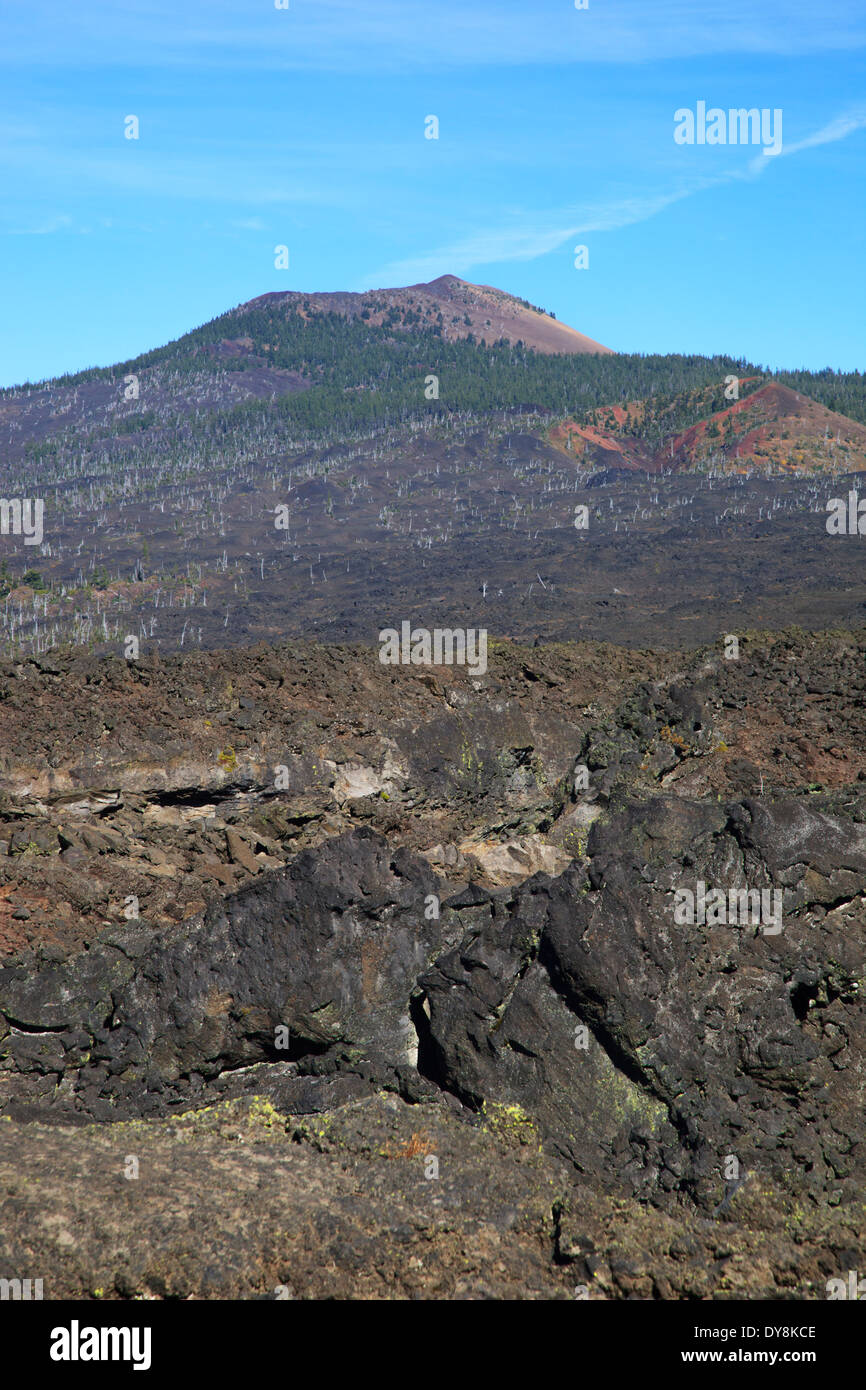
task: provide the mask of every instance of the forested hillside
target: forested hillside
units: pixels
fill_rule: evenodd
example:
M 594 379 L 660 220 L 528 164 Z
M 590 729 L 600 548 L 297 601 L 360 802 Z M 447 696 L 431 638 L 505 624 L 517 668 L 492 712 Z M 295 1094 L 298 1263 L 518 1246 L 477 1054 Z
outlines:
M 269 304 L 242 306 L 160 348 L 112 368 L 97 368 L 60 379 L 55 385 L 67 388 L 94 382 L 120 381 L 126 374 L 166 370 L 181 378 L 229 370 L 233 375 L 270 371 L 296 374 L 290 389 L 272 389 L 265 400 L 245 400 L 219 412 L 215 427 L 230 433 L 236 424 L 274 411 L 293 424 L 298 435 L 317 436 L 324 430 L 351 433 L 419 418 L 463 412 L 477 415 L 523 408 L 580 418 L 598 407 L 652 399 L 652 405 L 636 428 L 652 443 L 724 406 L 724 379 L 732 374 L 744 380 L 743 390 L 754 389 L 773 374 L 754 364 L 730 356 L 611 354 L 547 355 L 504 340 L 488 347 L 473 338 L 449 339 L 445 322 L 419 323 L 415 311 L 395 308 L 380 325 L 332 312 L 305 311 L 300 299 L 298 312 Z M 866 381 L 863 374 L 826 371 L 775 374 L 778 379 L 840 413 L 866 422 Z M 147 428 L 151 421 L 144 410 L 124 423 L 124 432 Z

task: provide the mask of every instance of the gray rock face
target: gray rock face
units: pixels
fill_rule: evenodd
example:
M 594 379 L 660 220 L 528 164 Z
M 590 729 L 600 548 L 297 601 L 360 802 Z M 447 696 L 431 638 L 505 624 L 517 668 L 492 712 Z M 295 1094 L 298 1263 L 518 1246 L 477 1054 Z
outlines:
M 414 1101 L 444 1093 L 456 1107 L 531 1129 L 543 1145 L 597 1185 L 663 1204 L 685 1200 L 715 1214 L 752 1175 L 796 1185 L 834 1203 L 853 1200 L 866 1170 L 866 1133 L 863 1120 L 866 836 L 863 825 L 815 809 L 807 799 L 721 804 L 662 798 L 627 805 L 590 829 L 586 865 L 572 864 L 558 879 L 537 875 L 514 891 L 469 890 L 438 905 L 439 881 L 424 859 L 389 845 L 371 829 L 350 833 L 298 856 L 288 869 L 265 874 L 199 918 L 158 935 L 133 925 L 69 960 L 35 958 L 0 969 L 0 1100 L 9 1113 L 105 1119 L 158 1113 L 256 1089 L 285 1110 L 310 1112 L 383 1087 Z M 779 894 L 783 915 L 777 925 L 697 910 L 684 922 L 676 904 L 715 890 Z
M 862 1169 L 864 1128 L 855 1092 L 863 1077 L 864 1016 L 862 990 L 866 960 L 863 899 L 862 828 L 813 813 L 802 801 L 720 808 L 661 801 L 630 808 L 606 825 L 594 825 L 590 838 L 589 892 L 582 893 L 574 872 L 554 881 L 543 954 L 568 1003 L 588 1019 L 599 1041 L 635 1080 L 666 1105 L 679 1138 L 674 1170 L 694 1196 L 709 1204 L 728 1155 L 736 1157 L 741 1170 L 781 1173 L 794 1167 L 820 1186 L 851 1173 L 849 1163 L 837 1163 L 839 1147 Z M 673 895 L 699 881 L 728 890 L 778 888 L 785 913 L 781 930 L 771 935 L 759 924 L 726 923 L 676 925 Z M 802 850 L 809 839 L 821 840 L 813 868 Z
M 153 934 L 141 923 L 115 933 L 70 961 L 30 961 L 0 969 L 6 1079 L 22 1098 L 52 1095 L 52 1102 L 107 1119 L 116 1113 L 148 1113 L 190 1096 L 219 1075 L 267 1061 L 282 1063 L 300 1059 L 309 1067 L 350 1070 L 361 1061 L 388 1076 L 415 1058 L 408 1002 L 417 978 L 460 931 L 459 923 L 424 906 L 439 884 L 426 862 L 401 850 L 391 851 L 383 838 L 364 828 L 297 857 L 290 868 L 269 874 L 178 929 Z

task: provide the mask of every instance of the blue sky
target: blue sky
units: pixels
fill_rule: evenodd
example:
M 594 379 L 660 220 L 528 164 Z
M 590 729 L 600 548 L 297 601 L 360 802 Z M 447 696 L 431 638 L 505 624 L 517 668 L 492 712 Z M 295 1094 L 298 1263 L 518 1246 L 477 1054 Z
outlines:
M 731 352 L 774 367 L 865 367 L 866 7 L 854 0 L 591 0 L 583 11 L 566 0 L 290 0 L 286 11 L 267 0 L 4 0 L 0 14 L 0 218 L 2 301 L 0 385 L 124 359 L 162 343 L 250 297 L 274 289 L 359 289 L 417 282 L 448 272 L 521 295 L 607 345 L 622 351 Z M 782 110 L 782 153 L 770 157 L 756 145 L 678 145 L 673 138 L 675 111 L 707 107 Z M 274 268 L 274 247 L 289 246 L 289 270 Z M 123 138 L 127 115 L 140 118 L 139 140 Z M 589 247 L 589 269 L 573 267 L 577 244 Z M 423 138 L 428 115 L 439 118 L 439 140 Z

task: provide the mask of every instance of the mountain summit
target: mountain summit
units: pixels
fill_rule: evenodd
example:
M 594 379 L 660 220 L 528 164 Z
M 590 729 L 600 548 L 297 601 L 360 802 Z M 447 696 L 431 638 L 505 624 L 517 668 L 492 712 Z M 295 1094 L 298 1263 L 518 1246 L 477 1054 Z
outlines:
M 448 273 L 428 282 L 401 288 L 387 288 L 360 292 L 270 292 L 238 307 L 237 314 L 252 308 L 277 305 L 303 314 L 332 311 L 350 319 L 361 318 L 375 325 L 388 325 L 396 328 L 427 327 L 439 324 L 446 339 L 473 338 L 488 345 L 503 339 L 511 343 L 522 341 L 526 346 L 544 354 L 609 353 L 613 350 L 561 323 L 552 315 L 522 299 L 491 286 L 476 285 Z

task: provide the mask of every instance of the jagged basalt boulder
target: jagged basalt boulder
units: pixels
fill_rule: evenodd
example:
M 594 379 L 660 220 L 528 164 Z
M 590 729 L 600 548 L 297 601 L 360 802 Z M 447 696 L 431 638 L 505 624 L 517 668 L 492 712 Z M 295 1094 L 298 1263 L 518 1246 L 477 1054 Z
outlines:
M 490 1098 L 523 1108 L 535 1118 L 545 1140 L 583 1172 L 657 1198 L 680 1189 L 711 1210 L 725 1200 L 725 1175 L 733 1170 L 777 1181 L 798 1179 L 838 1200 L 854 1198 L 864 1174 L 864 1124 L 857 1092 L 863 1081 L 866 871 L 863 827 L 814 810 L 801 801 L 721 805 L 664 798 L 629 805 L 608 821 L 596 821 L 589 835 L 587 870 L 574 865 L 555 881 L 539 877 L 492 905 L 490 918 L 422 978 L 429 1024 L 420 1055 L 437 1081 L 478 1109 Z M 677 891 L 699 885 L 777 892 L 785 912 L 780 927 L 747 921 L 677 923 L 674 911 Z
M 499 1115 L 597 1185 L 664 1204 L 687 1200 L 719 1216 L 764 1182 L 809 1190 L 818 1201 L 854 1201 L 866 1171 L 866 1131 L 863 1118 L 866 828 L 800 799 L 723 804 L 659 796 L 593 822 L 585 859 L 554 879 L 540 873 L 514 890 L 490 893 L 475 886 L 440 902 L 443 886 L 426 862 L 365 827 L 298 856 L 288 869 L 263 875 L 195 920 L 155 935 L 140 923 L 107 937 L 77 957 L 18 962 L 0 970 L 0 1097 L 106 1119 L 195 1104 L 256 1085 L 284 1110 L 314 1111 L 383 1085 L 414 1101 L 443 1094 L 485 1122 Z M 705 888 L 765 893 L 783 907 L 778 921 L 676 915 L 678 898 Z M 274 1045 L 279 1027 L 289 1030 L 286 1050 Z
M 463 928 L 449 913 L 437 915 L 425 906 L 439 882 L 424 860 L 403 850 L 391 851 L 383 838 L 364 828 L 298 856 L 289 868 L 268 874 L 184 925 L 153 934 L 141 923 L 105 937 L 88 951 L 66 961 L 37 961 L 0 968 L 0 1015 L 10 1033 L 5 1043 L 5 1080 L 12 1094 L 32 1095 L 29 1073 L 63 1078 L 58 1100 L 106 1118 L 110 1100 L 127 1109 L 153 1109 L 155 1098 L 182 1099 L 193 1086 L 230 1071 L 266 1061 L 313 1060 L 332 1053 L 331 1067 L 369 1063 L 372 1076 L 414 1062 L 414 1036 L 408 1004 L 417 978 Z
M 592 828 L 589 845 L 591 892 L 581 894 L 572 872 L 553 882 L 543 954 L 555 982 L 574 1010 L 586 1018 L 602 1046 L 667 1107 L 683 1144 L 684 1182 L 707 1203 L 730 1154 L 742 1169 L 780 1176 L 792 1168 L 818 1184 L 831 1183 L 836 1173 L 829 1155 L 840 1141 L 846 1152 L 862 1152 L 864 1125 L 856 1094 L 863 1075 L 864 1014 L 861 984 L 866 976 L 864 837 L 860 827 L 814 813 L 801 802 L 721 807 L 658 799 Z M 771 934 L 760 925 L 733 923 L 677 925 L 673 908 L 677 889 L 695 890 L 699 881 L 729 889 L 778 888 L 785 913 L 781 929 Z M 830 911 L 810 909 L 843 874 L 848 896 Z M 821 882 L 816 887 L 805 850 L 814 838 Z

